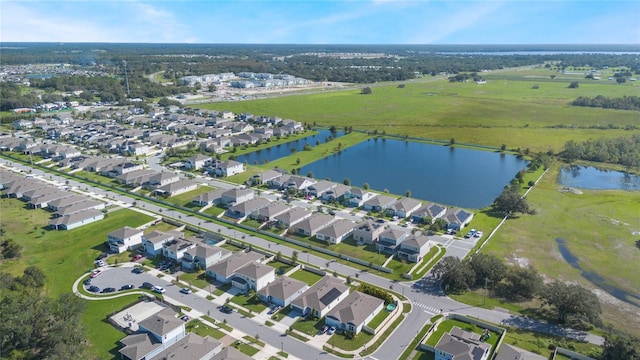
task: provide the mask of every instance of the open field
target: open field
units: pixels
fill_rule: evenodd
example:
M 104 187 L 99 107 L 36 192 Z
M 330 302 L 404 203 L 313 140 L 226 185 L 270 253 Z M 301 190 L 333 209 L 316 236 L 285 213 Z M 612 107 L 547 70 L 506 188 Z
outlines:
M 525 215 L 507 221 L 482 251 L 504 258 L 510 263 L 531 264 L 549 280 L 556 279 L 568 281 L 577 281 L 590 288 L 597 288 L 581 275 L 581 271 L 571 266 L 563 257 L 559 250 L 556 238 L 565 239 L 568 249 L 578 260 L 579 264 L 584 271 L 592 272 L 602 277 L 607 286 L 617 287 L 636 297 L 635 302 L 640 304 L 640 280 L 636 266 L 640 261 L 640 250 L 636 245 L 640 228 L 640 193 L 631 191 L 599 191 L 581 190 L 582 194 L 558 191 L 563 187 L 556 183 L 559 165 L 554 165 L 549 172 L 528 196 L 529 204 L 539 212 L 535 215 Z M 640 330 L 632 325 L 640 321 L 639 308 L 617 300 L 603 291 L 597 290 L 603 306 L 603 320 L 638 334 Z
M 582 80 L 578 89 L 567 89 L 570 80 L 563 79 L 541 82 L 529 75 L 501 72 L 498 76 L 512 76 L 514 80 L 496 79 L 480 85 L 473 83 L 450 83 L 446 80 L 426 82 L 405 82 L 405 88 L 398 88 L 397 84 L 375 87 L 371 95 L 361 95 L 359 89 L 345 91 L 226 103 L 225 108 L 235 112 L 249 112 L 259 115 L 275 115 L 303 122 L 340 127 L 351 126 L 355 129 L 384 131 L 388 133 L 446 140 L 455 137 L 457 143 L 479 144 L 499 147 L 504 143 L 511 147 L 529 148 L 533 151 L 560 150 L 565 142 L 571 139 L 579 141 L 594 137 L 618 137 L 631 132 L 622 130 L 627 125 L 637 126 L 638 112 L 606 109 L 574 107 L 567 104 L 578 97 L 602 95 L 614 97 L 638 94 L 640 85 L 629 83 L 622 85 Z M 607 126 L 611 124 L 621 129 L 602 130 L 585 128 L 593 126 Z M 216 104 L 202 104 L 200 108 L 215 108 L 221 105 Z M 558 129 L 549 127 L 559 125 L 576 128 Z M 553 73 L 541 71 L 541 78 Z M 538 84 L 540 89 L 532 89 L 533 84 Z

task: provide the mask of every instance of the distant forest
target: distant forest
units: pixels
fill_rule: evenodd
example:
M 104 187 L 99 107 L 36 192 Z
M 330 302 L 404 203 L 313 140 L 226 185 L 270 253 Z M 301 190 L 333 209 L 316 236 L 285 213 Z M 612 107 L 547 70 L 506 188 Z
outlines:
M 565 145 L 563 150 L 560 154 L 563 158 L 569 162 L 577 160 L 582 160 L 623 165 L 628 169 L 640 169 L 640 135 L 634 135 L 629 137 L 609 139 L 594 139 L 579 143 L 572 141 L 568 141 Z
M 579 97 L 570 104 L 576 106 L 594 107 L 614 109 L 633 110 L 640 111 L 640 97 L 636 96 L 624 96 L 620 98 L 612 98 L 599 95 L 593 98 L 587 97 Z
M 122 73 L 121 64 L 124 59 L 131 72 L 146 75 L 163 70 L 168 80 L 188 75 L 200 75 L 214 73 L 248 71 L 252 72 L 285 73 L 315 81 L 328 81 L 362 83 L 371 83 L 379 81 L 400 81 L 414 78 L 416 74 L 435 75 L 441 72 L 452 74 L 530 65 L 553 61 L 557 68 L 592 66 L 597 68 L 610 67 L 626 67 L 633 73 L 640 74 L 640 63 L 637 59 L 640 47 L 631 45 L 424 45 L 285 45 L 181 44 L 127 44 L 77 43 L 68 44 L 46 43 L 2 43 L 1 65 L 66 63 L 90 67 L 95 66 L 117 75 Z M 350 54 L 359 53 L 376 54 L 380 56 L 360 57 L 344 57 L 326 56 L 337 53 Z M 552 53 L 560 51 L 574 51 L 577 53 Z M 623 52 L 637 52 L 630 55 Z

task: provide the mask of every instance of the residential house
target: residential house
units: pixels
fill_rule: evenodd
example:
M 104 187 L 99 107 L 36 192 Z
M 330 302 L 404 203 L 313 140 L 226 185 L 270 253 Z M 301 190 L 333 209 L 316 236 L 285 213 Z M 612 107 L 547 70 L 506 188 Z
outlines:
M 117 230 L 108 233 L 107 238 L 107 244 L 111 252 L 117 253 L 121 253 L 142 244 L 142 239 L 143 231 L 138 229 L 127 226 L 125 226 Z
M 367 201 L 375 197 L 376 194 L 360 188 L 355 187 L 351 187 L 344 195 L 344 199 L 347 200 L 348 206 L 354 207 L 358 207 L 362 206 Z
M 429 203 L 424 205 L 414 212 L 413 212 L 411 216 L 412 220 L 416 223 L 425 222 L 432 223 L 434 219 L 440 218 L 446 214 L 447 208 L 444 206 L 433 203 Z
M 57 212 L 58 210 L 73 204 L 89 200 L 90 198 L 86 196 L 78 195 L 74 195 L 67 197 L 62 198 L 48 202 L 47 206 L 51 211 Z
M 190 157 L 186 160 L 184 165 L 186 169 L 191 170 L 198 170 L 204 167 L 207 162 L 211 161 L 211 157 L 200 154 L 198 154 L 191 157 Z
M 293 207 L 288 211 L 274 217 L 277 227 L 283 229 L 288 228 L 311 216 L 313 214 L 307 208 L 297 207 Z
M 349 220 L 344 219 L 340 219 L 321 229 L 316 233 L 316 237 L 318 240 L 325 241 L 331 244 L 337 244 L 341 242 L 350 236 L 353 232 L 356 224 Z
M 233 188 L 222 193 L 220 199 L 220 203 L 225 206 L 228 207 L 245 202 L 254 198 L 255 193 L 253 189 L 247 189 Z
M 156 355 L 148 359 L 153 360 L 179 359 L 200 360 L 205 360 L 216 359 L 223 351 L 222 343 L 209 336 L 202 337 L 194 333 L 189 332 L 182 338 Z M 219 357 L 220 359 L 229 360 L 233 360 L 231 357 Z M 145 357 L 141 359 L 147 359 L 147 357 Z
M 154 175 L 150 177 L 149 182 L 149 189 L 155 189 L 162 186 L 179 181 L 180 179 L 178 175 L 174 173 L 170 172 L 161 172 Z
M 266 183 L 279 177 L 283 174 L 282 173 L 274 170 L 267 170 L 267 171 L 254 175 L 251 179 L 251 184 L 249 185 L 260 185 L 264 183 Z
M 320 197 L 325 193 L 330 190 L 337 186 L 337 183 L 326 180 L 321 180 L 316 183 L 309 186 L 305 189 L 305 193 L 309 196 Z
M 266 207 L 270 204 L 270 201 L 261 197 L 257 197 L 249 200 L 235 205 L 228 209 L 226 212 L 227 215 L 234 218 L 242 219 L 256 212 L 260 209 Z
M 48 203 L 53 201 L 67 197 L 73 196 L 73 193 L 68 191 L 62 191 L 55 189 L 58 191 L 51 192 L 37 197 L 33 197 L 29 202 L 30 207 L 37 208 L 44 208 L 48 206 Z
M 331 276 L 325 276 L 317 282 L 297 298 L 290 303 L 292 310 L 301 313 L 303 317 L 312 313 L 319 318 L 323 317 L 339 303 L 349 295 L 350 287 L 345 284 L 340 280 Z
M 403 242 L 402 241 L 397 249 L 397 254 L 400 259 L 405 259 L 409 262 L 420 262 L 424 257 L 430 250 L 434 245 L 434 243 L 428 239 L 428 237 L 422 234 L 417 235 L 413 234 L 406 238 Z
M 84 211 L 75 213 L 55 218 L 49 221 L 49 225 L 53 228 L 57 230 L 70 230 L 90 223 L 104 219 L 104 215 L 102 212 L 93 210 L 86 210 Z
M 191 249 L 195 249 L 196 243 L 190 240 L 179 238 L 162 243 L 162 253 L 165 258 L 175 263 L 180 262 L 187 251 Z
M 350 190 L 349 186 L 342 184 L 337 184 L 336 186 L 326 191 L 321 195 L 321 199 L 328 202 L 338 201 L 342 201 L 344 198 L 346 193 Z
M 250 252 L 239 251 L 207 268 L 206 272 L 207 276 L 217 281 L 224 283 L 230 283 L 232 278 L 234 277 L 237 270 L 252 262 L 261 260 L 264 256 L 259 253 L 250 251 Z
M 353 232 L 353 239 L 359 243 L 371 244 L 377 241 L 380 235 L 385 229 L 383 224 L 377 223 L 372 220 L 367 220 L 362 223 L 358 224 L 355 228 Z
M 191 203 L 195 205 L 200 206 L 214 205 L 220 203 L 222 194 L 228 190 L 221 188 L 218 189 L 214 190 L 198 195 L 192 199 Z
M 182 269 L 185 270 L 206 269 L 226 258 L 232 255 L 231 251 L 216 246 L 205 244 L 197 244 L 194 248 L 188 249 L 184 254 L 182 258 Z
M 282 188 L 287 190 L 292 189 L 301 191 L 305 191 L 308 187 L 316 183 L 316 180 L 306 177 L 295 175 L 291 175 L 288 179 L 283 185 Z
M 473 218 L 474 214 L 463 209 L 459 209 L 451 208 L 446 213 L 443 218 L 447 223 L 447 229 L 459 230 L 463 228 L 469 224 Z
M 390 207 L 396 202 L 396 198 L 391 196 L 385 195 L 378 195 L 371 198 L 363 203 L 363 209 L 367 211 L 380 212 L 385 211 Z
M 336 219 L 332 216 L 327 214 L 321 213 L 315 213 L 307 218 L 301 221 L 292 227 L 296 235 L 308 236 L 310 237 L 315 236 L 318 231 L 328 225 Z
M 184 237 L 183 236 L 183 233 L 175 230 L 164 232 L 157 230 L 147 234 L 142 235 L 142 244 L 145 252 L 153 256 L 157 255 L 162 253 L 163 244 L 172 240 Z
M 456 326 L 454 326 L 449 333 L 443 334 L 435 347 L 435 360 L 487 360 L 489 357 L 491 345 L 480 340 L 480 335 L 462 329 Z
M 218 176 L 224 176 L 226 177 L 235 175 L 244 172 L 245 170 L 244 164 L 234 160 L 228 160 L 217 164 L 215 172 Z
M 336 329 L 355 334 L 359 334 L 363 327 L 367 324 L 381 311 L 384 309 L 384 302 L 382 299 L 357 291 L 350 294 L 325 316 L 325 325 L 336 327 Z
M 159 187 L 155 189 L 156 194 L 163 195 L 170 197 L 174 196 L 190 191 L 195 190 L 199 184 L 195 180 L 183 179 L 176 182 L 173 182 Z
M 228 346 L 223 348 L 221 352 L 213 356 L 212 360 L 252 360 L 252 357 L 246 355 L 235 348 L 236 347 Z
M 523 353 L 516 348 L 504 343 L 500 347 L 500 348 L 493 360 L 527 360 Z
M 404 218 L 409 217 L 412 213 L 420 208 L 422 204 L 419 200 L 414 199 L 405 197 L 400 199 L 391 205 L 386 211 L 388 215 L 392 216 L 396 216 L 399 218 Z
M 59 207 L 56 212 L 56 216 L 64 216 L 86 211 L 87 210 L 100 210 L 105 208 L 105 203 L 103 202 L 90 199 L 76 203 L 63 207 Z
M 289 210 L 291 208 L 287 204 L 281 201 L 274 201 L 270 202 L 268 206 L 259 209 L 255 212 L 251 214 L 251 218 L 252 218 L 260 222 L 265 222 L 273 220 L 275 216 L 282 214 Z
M 276 279 L 275 268 L 257 261 L 254 261 L 236 270 L 235 275 L 231 280 L 232 285 L 246 292 L 247 291 L 252 290 L 259 291 Z
M 140 186 L 149 182 L 152 176 L 158 174 L 154 170 L 143 169 L 141 170 L 137 170 L 130 172 L 124 173 L 120 175 L 116 176 L 116 181 L 123 184 L 135 187 Z
M 386 253 L 391 254 L 395 252 L 397 246 L 401 243 L 408 237 L 409 233 L 405 231 L 393 228 L 389 228 L 380 234 L 378 241 L 376 243 L 376 250 Z
M 264 302 L 284 307 L 288 306 L 291 302 L 303 294 L 308 289 L 308 285 L 304 282 L 285 276 L 281 276 L 257 292 L 259 299 Z

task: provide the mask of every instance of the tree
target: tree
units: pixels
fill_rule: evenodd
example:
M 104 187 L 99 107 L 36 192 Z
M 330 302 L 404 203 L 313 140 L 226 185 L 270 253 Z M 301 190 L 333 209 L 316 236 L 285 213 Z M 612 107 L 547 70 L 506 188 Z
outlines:
M 348 178 L 346 178 L 343 180 L 343 184 L 349 186 L 351 183 L 350 179 Z
M 372 92 L 371 88 L 370 87 L 366 87 L 361 90 L 361 94 L 371 94 Z
M 591 323 L 598 324 L 601 311 L 599 300 L 596 295 L 591 291 L 577 284 L 568 284 L 559 281 L 555 281 L 546 285 L 542 293 L 542 298 L 546 304 L 555 308 L 557 313 L 557 320 L 561 323 L 566 323 L 567 319 L 572 316 L 579 316 L 588 319 Z
M 577 88 L 579 87 L 579 83 L 576 81 L 574 81 L 569 84 L 568 88 L 572 89 Z
M 363 185 L 363 189 L 367 190 L 371 187 L 370 186 L 369 184 L 365 182 Z
M 281 251 L 278 251 L 275 257 L 276 261 L 280 261 L 282 257 L 282 255 Z
M 405 192 L 405 197 L 411 197 L 411 191 L 407 189 Z
M 436 277 L 440 278 L 445 289 L 446 290 L 453 293 L 460 293 L 465 291 L 468 289 L 469 285 L 473 283 L 475 275 L 467 262 L 462 262 L 459 258 L 451 256 L 445 257 L 433 267 L 433 272 Z
M 605 336 L 605 342 L 603 346 L 603 352 L 601 358 L 603 360 L 640 360 L 640 339 L 637 339 L 627 334 L 615 334 L 617 335 L 609 334 Z
M 13 239 L 10 238 L 1 243 L 2 249 L 2 253 L 1 251 L 2 258 L 9 259 L 14 258 L 18 258 L 21 256 L 22 246 Z
M 292 254 L 291 261 L 292 259 L 293 264 L 296 264 L 298 260 L 298 253 L 297 251 L 293 251 Z
M 551 76 L 550 74 L 550 79 L 552 79 L 552 80 L 557 76 L 553 74 Z
M 618 77 L 617 76 L 616 81 L 618 84 L 622 84 L 626 83 L 626 78 L 624 77 Z
M 455 145 L 455 138 L 452 137 L 450 140 L 450 145 Z
M 527 213 L 530 211 L 529 206 L 525 198 L 521 197 L 517 190 L 517 186 L 509 186 L 504 190 L 498 198 L 496 198 L 493 205 L 495 210 L 500 214 L 507 215 L 514 212 Z
M 486 285 L 487 281 L 493 284 L 499 283 L 506 275 L 506 265 L 498 258 L 492 255 L 481 253 L 477 253 L 469 260 L 469 264 L 475 275 L 475 280 L 473 285 L 480 287 Z
M 517 301 L 530 300 L 538 294 L 543 285 L 543 280 L 537 271 L 532 267 L 522 268 L 518 266 L 512 266 L 506 271 L 505 281 L 499 287 L 500 292 L 503 297 Z

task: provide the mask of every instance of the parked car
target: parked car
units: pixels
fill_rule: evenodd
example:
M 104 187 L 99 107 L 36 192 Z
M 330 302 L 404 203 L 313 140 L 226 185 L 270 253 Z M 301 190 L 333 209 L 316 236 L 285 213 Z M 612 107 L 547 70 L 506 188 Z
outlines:
M 328 335 L 333 335 L 335 333 L 336 329 L 336 328 L 332 326 L 332 327 L 329 328 L 327 332 Z
M 329 326 L 325 325 L 318 331 L 318 333 L 319 335 L 324 334 L 329 330 Z
M 101 274 L 101 270 L 95 269 L 97 270 L 92 271 L 91 275 L 89 276 L 92 278 L 94 278 L 100 275 Z
M 140 286 L 144 289 L 153 289 L 154 285 L 148 282 L 143 282 L 142 286 Z
M 108 254 L 104 252 L 102 253 L 97 257 L 96 258 L 95 260 L 101 260 L 107 257 L 108 255 Z
M 96 292 L 100 292 L 100 288 L 94 285 L 91 285 L 88 290 L 88 291 L 98 293 Z
M 228 313 L 227 314 L 232 312 L 233 311 L 231 307 L 225 305 L 220 307 L 220 311 L 224 313 Z
M 138 274 L 144 273 L 146 271 L 143 268 L 139 267 L 135 267 L 132 271 L 133 273 Z
M 92 279 L 90 278 L 86 278 L 88 279 L 85 279 L 83 283 L 88 286 L 91 285 L 92 281 Z
M 159 286 L 154 286 L 152 289 L 152 291 L 160 294 L 164 294 L 166 291 L 163 287 Z
M 135 255 L 132 259 L 132 261 L 136 261 L 142 258 L 143 256 L 140 254 Z
M 192 290 L 190 288 L 186 287 L 183 288 L 179 291 L 184 294 L 191 294 L 192 292 Z
M 185 315 L 180 318 L 180 319 L 186 322 L 187 320 L 188 322 L 189 318 L 187 315 Z
M 102 293 L 108 293 L 115 292 L 116 290 L 115 288 L 111 287 L 107 287 L 102 290 Z
M 105 266 L 105 262 L 102 260 L 99 260 L 95 261 L 95 263 L 98 267 L 102 267 Z
M 120 291 L 133 289 L 134 287 L 134 285 L 129 284 L 127 285 L 123 285 L 120 289 Z

